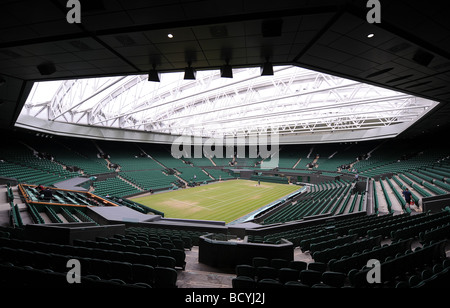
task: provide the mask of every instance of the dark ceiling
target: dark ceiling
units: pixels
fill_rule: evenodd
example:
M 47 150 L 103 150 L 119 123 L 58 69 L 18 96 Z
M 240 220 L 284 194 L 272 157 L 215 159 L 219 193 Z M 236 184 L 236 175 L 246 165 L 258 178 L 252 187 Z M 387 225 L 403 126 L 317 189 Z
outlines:
M 380 86 L 439 101 L 438 108 L 409 129 L 405 134 L 413 136 L 437 127 L 446 127 L 450 114 L 450 20 L 442 1 L 381 0 L 381 23 L 370 24 L 365 17 L 371 9 L 366 0 L 294 0 L 230 0 L 224 1 L 150 0 L 81 0 L 81 23 L 69 24 L 65 18 L 71 7 L 67 7 L 68 0 L 0 0 L 0 78 L 6 82 L 0 88 L 0 127 L 11 128 L 22 107 L 33 81 L 68 78 L 147 73 L 154 66 L 162 72 L 183 70 L 189 63 L 198 70 L 221 67 L 227 60 L 234 67 L 258 66 L 268 60 L 275 64 L 291 64 Z M 55 72 L 49 75 L 42 75 L 38 68 L 42 63 L 46 68 L 54 64 Z M 371 39 L 366 36 L 371 33 L 375 34 Z M 168 39 L 168 33 L 175 36 Z

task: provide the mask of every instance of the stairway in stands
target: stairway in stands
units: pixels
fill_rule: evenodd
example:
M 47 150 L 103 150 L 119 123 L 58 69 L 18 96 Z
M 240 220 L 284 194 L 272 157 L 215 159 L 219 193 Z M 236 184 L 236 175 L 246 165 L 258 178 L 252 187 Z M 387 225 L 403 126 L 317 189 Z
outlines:
M 177 284 L 178 288 L 231 288 L 232 286 L 231 282 L 235 275 L 234 271 L 227 271 L 214 268 L 208 266 L 198 262 L 198 246 L 194 246 L 190 251 L 186 251 L 186 269 L 183 271 L 178 271 Z
M 11 206 L 7 199 L 7 190 L 6 185 L 1 185 L 0 188 L 0 226 L 8 227 L 10 224 L 9 217 L 9 213 Z M 26 206 L 22 201 L 19 194 L 18 186 L 12 186 L 11 188 L 13 192 L 14 198 L 14 204 L 17 204 L 21 213 L 22 221 L 23 219 L 24 224 L 33 223 L 31 217 L 28 213 Z

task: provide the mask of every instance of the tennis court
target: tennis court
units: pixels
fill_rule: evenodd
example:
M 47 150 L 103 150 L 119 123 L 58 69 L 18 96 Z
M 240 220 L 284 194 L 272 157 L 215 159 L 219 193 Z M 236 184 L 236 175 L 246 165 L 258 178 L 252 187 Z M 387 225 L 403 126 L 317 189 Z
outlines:
M 166 218 L 177 218 L 224 221 L 228 223 L 281 198 L 301 188 L 295 185 L 261 182 L 259 186 L 257 181 L 239 179 L 213 183 L 201 186 L 167 192 L 159 193 L 143 197 L 134 198 L 133 201 L 140 203 L 154 209 L 164 212 Z

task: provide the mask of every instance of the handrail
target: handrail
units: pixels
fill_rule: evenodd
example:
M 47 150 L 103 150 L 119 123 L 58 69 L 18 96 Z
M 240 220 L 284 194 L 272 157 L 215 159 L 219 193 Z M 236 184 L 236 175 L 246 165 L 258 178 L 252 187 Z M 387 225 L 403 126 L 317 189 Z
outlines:
M 68 206 L 83 208 L 86 207 L 90 207 L 90 205 L 75 204 L 56 202 L 37 201 L 33 201 L 24 187 L 37 187 L 37 185 L 23 184 L 19 184 L 18 186 L 21 193 L 24 198 L 26 203 L 31 204 L 47 205 Z M 113 206 L 117 207 L 118 205 L 108 200 L 96 195 L 89 192 L 79 191 L 67 189 L 53 188 L 49 188 L 54 191 L 60 191 L 71 192 L 79 194 L 84 194 L 105 206 Z

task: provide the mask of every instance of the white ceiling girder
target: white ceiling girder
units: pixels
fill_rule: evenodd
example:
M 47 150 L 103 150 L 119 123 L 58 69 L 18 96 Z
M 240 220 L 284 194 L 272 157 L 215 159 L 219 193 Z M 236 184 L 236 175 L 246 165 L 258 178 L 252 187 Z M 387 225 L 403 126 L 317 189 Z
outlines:
M 398 130 L 403 122 L 409 126 L 438 104 L 422 98 L 416 98 L 409 95 L 295 67 L 274 67 L 275 72 L 274 76 L 259 77 L 259 69 L 253 68 L 235 70 L 233 79 L 221 78 L 218 71 L 198 72 L 196 80 L 184 81 L 181 73 L 163 76 L 160 83 L 148 82 L 146 75 L 139 75 L 92 79 L 72 80 L 61 81 L 50 101 L 39 100 L 39 89 L 35 90 L 32 96 L 25 106 L 28 115 L 44 118 L 48 121 L 73 123 L 94 128 L 108 128 L 176 135 L 210 136 L 219 137 L 258 134 L 269 131 L 287 135 L 343 130 L 352 131 L 394 125 Z
M 246 112 L 246 110 L 242 110 L 242 108 L 251 108 L 254 110 L 258 105 L 262 105 L 266 104 L 272 108 L 284 100 L 291 99 L 299 98 L 308 95 L 312 95 L 326 91 L 343 87 L 347 87 L 347 85 L 342 85 L 334 87 L 325 89 L 317 89 L 309 91 L 302 93 L 297 93 L 284 96 L 275 96 L 273 97 L 255 100 L 248 97 L 254 97 L 253 93 L 258 92 L 252 88 L 249 88 L 247 94 L 246 92 L 245 98 L 241 100 L 246 102 L 236 105 L 231 105 L 221 104 L 221 107 L 215 107 L 212 103 L 210 108 L 206 111 L 199 112 L 195 110 L 187 110 L 187 114 L 177 116 L 176 117 L 175 113 L 169 115 L 175 115 L 171 118 L 161 119 L 159 121 L 165 120 L 174 121 L 179 121 L 183 119 L 191 117 L 194 113 L 197 118 L 200 116 L 210 114 L 216 114 L 219 112 L 225 112 L 228 114 L 235 112 L 235 107 L 239 107 L 239 112 Z M 322 106 L 318 106 L 317 108 L 322 109 Z M 207 105 L 203 105 L 204 108 L 207 108 Z

